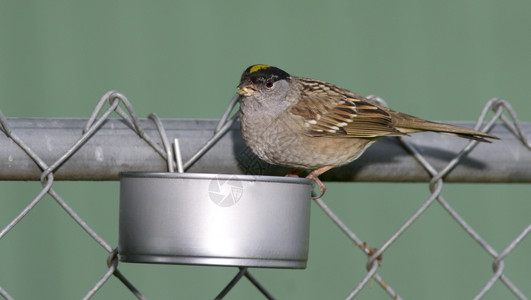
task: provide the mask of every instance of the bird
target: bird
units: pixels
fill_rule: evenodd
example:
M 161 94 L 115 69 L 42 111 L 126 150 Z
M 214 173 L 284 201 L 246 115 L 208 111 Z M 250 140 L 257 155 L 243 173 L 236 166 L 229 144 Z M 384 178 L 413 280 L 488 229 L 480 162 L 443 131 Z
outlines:
M 239 111 L 241 134 L 246 144 L 256 156 L 268 163 L 293 169 L 287 176 L 295 176 L 306 169 L 311 172 L 305 177 L 311 179 L 319 186 L 320 194 L 313 198 L 321 198 L 327 189 L 318 177 L 330 169 L 350 163 L 360 157 L 368 147 L 381 137 L 390 136 L 405 136 L 413 133 L 427 131 L 449 134 L 483 142 L 491 142 L 487 139 L 498 139 L 496 136 L 470 129 L 447 124 L 429 121 L 390 109 L 376 101 L 362 96 L 333 84 L 319 80 L 294 76 L 279 68 L 265 64 L 256 64 L 248 67 L 243 73 L 237 88 L 240 106 Z

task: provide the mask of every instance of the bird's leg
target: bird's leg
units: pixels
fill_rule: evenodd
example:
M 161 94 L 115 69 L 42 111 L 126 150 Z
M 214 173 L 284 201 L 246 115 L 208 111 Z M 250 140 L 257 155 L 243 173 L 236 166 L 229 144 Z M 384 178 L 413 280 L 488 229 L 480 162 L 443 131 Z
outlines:
M 297 175 L 303 171 L 303 169 L 294 169 L 284 176 L 289 177 L 293 177 L 298 178 L 299 176 Z
M 326 186 L 322 183 L 318 176 L 334 167 L 332 166 L 323 166 L 311 172 L 306 178 L 312 179 L 318 186 L 320 190 L 320 194 L 317 196 L 312 196 L 313 199 L 317 199 L 321 198 L 324 194 L 326 190 Z

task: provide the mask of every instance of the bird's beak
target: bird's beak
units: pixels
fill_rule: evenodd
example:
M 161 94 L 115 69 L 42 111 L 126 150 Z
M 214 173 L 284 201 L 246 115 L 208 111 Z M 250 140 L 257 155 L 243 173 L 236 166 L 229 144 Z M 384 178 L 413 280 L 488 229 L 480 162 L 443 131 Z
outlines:
M 238 85 L 238 89 L 237 94 L 246 97 L 250 96 L 257 92 L 257 88 L 254 85 L 254 84 L 248 81 L 244 81 L 246 82 L 243 82 Z

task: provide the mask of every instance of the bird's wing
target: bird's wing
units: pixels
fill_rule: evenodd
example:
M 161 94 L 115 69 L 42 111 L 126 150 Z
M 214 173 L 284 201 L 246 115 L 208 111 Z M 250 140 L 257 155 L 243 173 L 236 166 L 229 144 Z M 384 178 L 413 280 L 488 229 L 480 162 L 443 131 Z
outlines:
M 351 92 L 347 91 L 336 86 L 325 82 L 302 78 L 298 78 L 302 85 L 299 102 L 291 108 L 290 113 L 299 116 L 303 118 L 309 135 L 316 136 L 329 136 L 351 138 L 376 138 L 382 136 L 399 136 L 405 134 L 392 126 L 392 119 L 389 113 L 384 109 L 380 107 L 370 100 Z

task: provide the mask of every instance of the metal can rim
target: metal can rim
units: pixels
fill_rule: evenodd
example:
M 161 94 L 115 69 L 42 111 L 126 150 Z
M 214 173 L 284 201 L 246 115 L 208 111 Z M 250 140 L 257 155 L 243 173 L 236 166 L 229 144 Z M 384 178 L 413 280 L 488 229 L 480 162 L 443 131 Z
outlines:
M 308 185 L 312 183 L 312 180 L 307 178 L 303 178 L 280 176 L 253 175 L 210 173 L 186 173 L 164 172 L 119 172 L 120 179 L 125 178 L 155 178 L 178 179 L 185 179 L 208 180 L 214 179 L 223 180 L 235 181 L 258 182 L 287 183 Z

